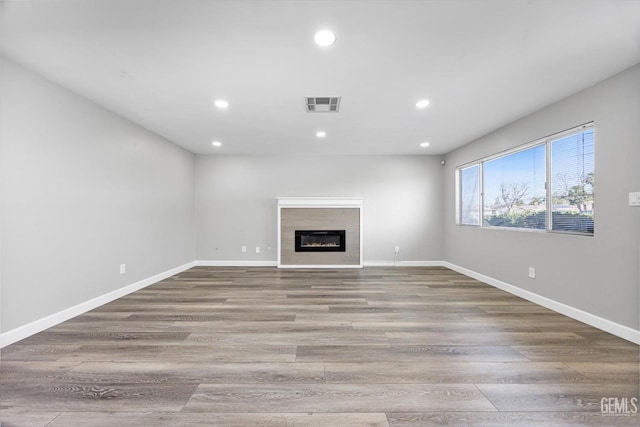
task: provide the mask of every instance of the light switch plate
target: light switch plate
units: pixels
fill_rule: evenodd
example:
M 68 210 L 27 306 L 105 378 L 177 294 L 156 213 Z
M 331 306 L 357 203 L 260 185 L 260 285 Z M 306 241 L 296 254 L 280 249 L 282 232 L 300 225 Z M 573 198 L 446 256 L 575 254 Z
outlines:
M 636 206 L 634 207 L 640 206 L 640 192 L 630 192 L 629 195 L 629 206 Z

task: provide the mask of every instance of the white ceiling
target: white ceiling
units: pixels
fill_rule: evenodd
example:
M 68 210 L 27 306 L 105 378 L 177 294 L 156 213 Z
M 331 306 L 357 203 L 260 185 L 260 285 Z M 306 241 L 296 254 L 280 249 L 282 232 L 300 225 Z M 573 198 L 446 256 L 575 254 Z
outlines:
M 17 62 L 196 153 L 319 154 L 443 154 L 486 133 L 640 62 L 640 0 L 558 0 L 292 1 L 119 0 L 51 1 L 3 1 L 0 5 L 0 52 Z M 305 112 L 304 96 L 342 96 L 340 113 L 312 114 Z M 313 43 L 314 32 L 324 28 L 333 29 L 338 40 L 331 48 L 320 48 Z M 231 106 L 224 112 L 211 105 L 215 98 L 225 98 Z M 416 100 L 427 98 L 432 104 L 424 110 L 415 109 Z M 319 141 L 315 136 L 316 130 L 326 130 L 327 137 Z M 224 142 L 218 150 L 210 145 L 214 139 Z M 422 141 L 430 141 L 430 148 L 419 148 Z

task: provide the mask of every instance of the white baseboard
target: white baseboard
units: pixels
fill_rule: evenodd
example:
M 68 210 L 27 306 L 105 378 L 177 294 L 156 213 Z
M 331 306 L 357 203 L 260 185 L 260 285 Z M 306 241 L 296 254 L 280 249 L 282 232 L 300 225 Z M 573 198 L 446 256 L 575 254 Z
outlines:
M 391 260 L 380 260 L 376 261 L 365 261 L 364 264 L 365 267 L 439 267 L 444 265 L 444 261 L 396 261 L 395 263 Z
M 196 266 L 195 262 L 190 262 L 126 286 L 89 300 L 27 324 L 6 332 L 0 334 L 0 348 L 7 346 L 72 318 L 141 289 Z
M 612 334 L 632 342 L 636 344 L 640 344 L 640 331 L 614 322 L 565 304 L 515 286 L 457 265 L 444 261 L 442 265 L 455 271 L 483 282 L 544 307 Z
M 435 267 L 444 265 L 444 261 L 397 261 L 395 264 L 392 260 L 374 261 L 364 261 L 363 266 L 357 265 L 287 265 L 283 264 L 278 266 L 277 261 L 254 261 L 232 260 L 199 260 L 195 261 L 195 266 L 216 267 L 268 267 L 291 268 L 353 268 L 372 267 L 414 267 L 418 266 L 427 267 Z
M 254 261 L 232 260 L 199 260 L 194 262 L 196 266 L 217 267 L 267 267 L 290 268 L 329 268 L 333 269 L 340 268 L 353 268 L 372 267 L 417 267 L 415 266 L 429 267 L 444 266 L 444 261 L 399 261 L 395 263 L 391 260 L 375 261 L 364 261 L 362 266 L 358 265 L 283 265 L 278 266 L 277 261 Z
M 277 267 L 277 261 L 254 261 L 232 260 L 199 260 L 195 261 L 195 266 L 216 267 Z
M 278 268 L 287 269 L 327 269 L 360 269 L 364 267 L 360 265 L 320 265 L 316 264 L 310 265 L 288 265 L 282 264 L 278 266 Z

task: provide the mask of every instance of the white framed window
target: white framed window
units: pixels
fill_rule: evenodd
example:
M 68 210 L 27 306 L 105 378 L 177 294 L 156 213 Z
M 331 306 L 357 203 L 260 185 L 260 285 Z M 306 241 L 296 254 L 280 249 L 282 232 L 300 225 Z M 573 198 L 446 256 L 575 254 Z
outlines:
M 546 153 L 544 144 L 540 144 L 483 162 L 483 222 L 485 226 L 519 228 L 545 230 L 546 212 L 546 192 L 545 188 L 546 176 Z
M 594 234 L 594 194 L 593 190 L 594 182 L 594 129 L 590 128 L 584 131 L 570 134 L 551 140 L 549 144 L 551 169 L 550 178 L 550 193 L 551 204 L 550 229 L 554 231 L 587 234 Z
M 594 235 L 594 133 L 593 122 L 580 126 L 456 168 L 456 223 L 460 225 L 567 233 L 586 235 Z
M 459 172 L 460 188 L 460 193 L 459 204 L 460 208 L 459 223 L 466 225 L 480 225 L 480 184 L 479 165 L 475 164 L 466 168 L 461 168 Z

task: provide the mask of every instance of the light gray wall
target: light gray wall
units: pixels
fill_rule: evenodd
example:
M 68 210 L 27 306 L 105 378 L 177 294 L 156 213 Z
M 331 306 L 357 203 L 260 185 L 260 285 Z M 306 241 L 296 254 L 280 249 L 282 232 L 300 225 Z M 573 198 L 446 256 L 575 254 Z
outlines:
M 1 305 L 2 331 L 7 331 L 194 260 L 195 256 L 194 223 L 194 155 L 158 136 L 6 60 L 0 66 L 0 142 L 1 246 Z M 128 268 L 126 274 L 119 275 L 119 266 L 124 262 Z
M 640 190 L 640 77 L 640 64 L 603 82 L 506 126 L 447 155 L 444 201 L 444 259 L 450 262 L 632 328 L 639 329 L 640 250 L 640 208 L 628 208 L 628 192 Z M 455 225 L 454 171 L 457 166 L 592 120 L 595 122 L 595 237 L 590 237 L 483 229 Z M 536 267 L 537 279 L 528 279 L 528 266 Z
M 275 261 L 277 246 L 276 196 L 349 197 L 364 197 L 364 262 L 393 261 L 395 244 L 401 247 L 400 261 L 442 260 L 442 168 L 439 157 L 425 156 L 367 156 L 363 157 L 341 156 L 300 157 L 292 156 L 250 156 L 198 155 L 196 159 L 196 202 L 197 260 Z M 241 253 L 242 244 L 248 247 L 248 253 Z M 255 246 L 261 246 L 262 253 L 255 253 Z

